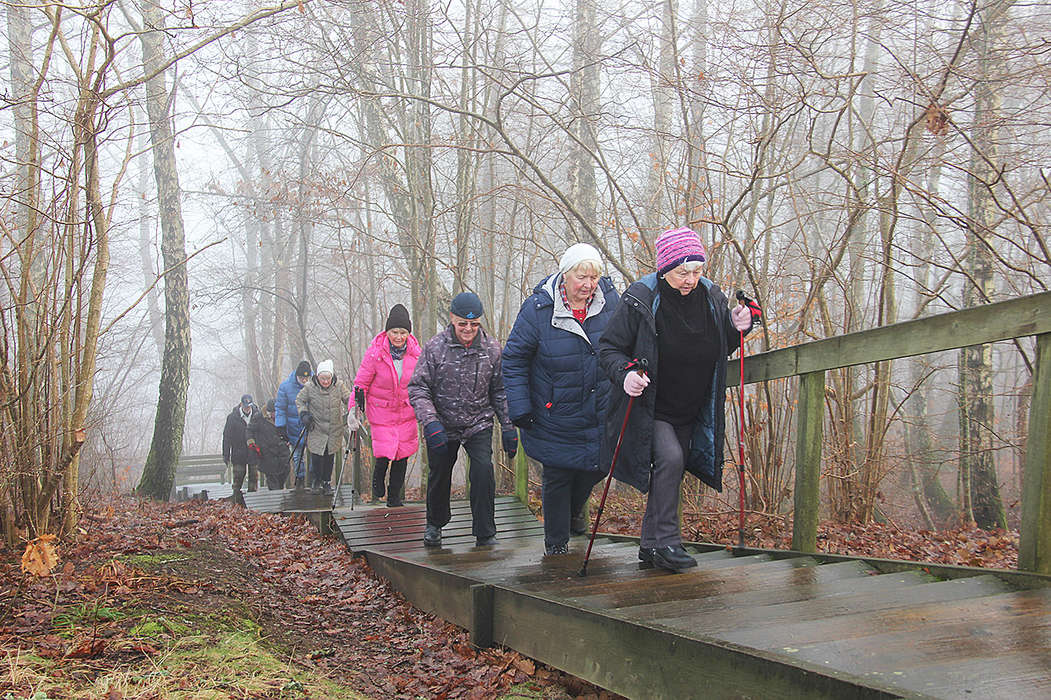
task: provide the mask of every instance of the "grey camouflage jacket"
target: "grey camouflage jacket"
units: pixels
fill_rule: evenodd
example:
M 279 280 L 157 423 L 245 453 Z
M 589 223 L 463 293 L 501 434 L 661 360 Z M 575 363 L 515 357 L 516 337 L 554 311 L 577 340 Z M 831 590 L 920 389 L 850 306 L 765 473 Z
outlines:
M 465 439 L 493 426 L 494 414 L 502 429 L 512 430 L 502 376 L 501 346 L 481 328 L 471 347 L 465 347 L 456 337 L 452 324 L 425 343 L 408 388 L 409 399 L 417 418 L 423 425 L 436 420 L 442 424 L 450 441 Z

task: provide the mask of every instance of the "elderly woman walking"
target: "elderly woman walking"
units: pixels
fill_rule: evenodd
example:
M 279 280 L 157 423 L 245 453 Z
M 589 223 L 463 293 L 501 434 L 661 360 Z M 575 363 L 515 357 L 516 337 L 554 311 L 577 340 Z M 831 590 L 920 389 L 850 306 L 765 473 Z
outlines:
M 597 362 L 597 344 L 620 298 L 609 278 L 602 276 L 601 256 L 593 246 L 581 242 L 568 248 L 560 259 L 558 272 L 543 279 L 522 306 L 503 352 L 503 376 L 512 421 L 520 428 L 523 448 L 528 455 L 542 464 L 542 497 L 546 555 L 567 554 L 571 528 L 579 534 L 584 530 L 583 510 L 592 489 L 605 473 L 599 461 L 599 446 L 608 400 L 609 382 Z
M 372 496 L 375 503 L 386 494 L 388 508 L 403 505 L 403 487 L 407 461 L 418 449 L 418 431 L 416 417 L 408 398 L 408 386 L 421 351 L 418 341 L 411 333 L 411 321 L 407 308 L 397 303 L 389 312 L 384 331 L 376 336 L 365 354 L 354 380 L 354 399 L 359 410 L 364 411 L 371 427 L 373 455 L 375 459 L 372 484 Z M 385 483 L 389 466 L 389 485 Z
M 686 227 L 666 231 L 655 241 L 657 270 L 629 286 L 599 342 L 601 366 L 614 384 L 602 447 L 603 463 L 609 464 L 631 396 L 636 397 L 613 476 L 648 494 L 641 530 L 639 560 L 675 571 L 695 566 L 697 562 L 682 548 L 678 509 L 684 469 L 721 492 L 725 416 L 723 410 L 727 358 L 739 346 L 739 331 L 751 331 L 752 313 L 740 303 L 730 312 L 726 296 L 715 283 L 700 274 L 707 255 L 698 234 Z M 646 358 L 650 373 L 644 376 L 628 368 L 633 360 Z
M 331 479 L 335 455 L 341 451 L 348 404 L 351 394 L 346 385 L 335 376 L 333 360 L 324 360 L 318 364 L 315 375 L 296 396 L 295 402 L 300 420 L 307 432 L 306 441 L 310 459 L 310 485 L 314 493 L 332 494 Z

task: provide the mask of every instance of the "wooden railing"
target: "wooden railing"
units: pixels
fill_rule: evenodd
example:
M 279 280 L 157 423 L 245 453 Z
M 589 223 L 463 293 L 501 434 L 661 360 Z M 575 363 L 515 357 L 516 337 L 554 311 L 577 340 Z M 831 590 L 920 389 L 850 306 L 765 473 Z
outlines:
M 1051 574 L 1051 291 L 955 312 L 942 314 L 753 355 L 744 359 L 745 384 L 795 376 L 800 380 L 797 414 L 793 549 L 805 552 L 816 552 L 823 428 L 823 408 L 826 370 L 878 362 L 1029 336 L 1037 337 L 1023 483 L 1019 570 Z M 733 365 L 728 372 L 727 386 L 737 386 L 739 368 Z

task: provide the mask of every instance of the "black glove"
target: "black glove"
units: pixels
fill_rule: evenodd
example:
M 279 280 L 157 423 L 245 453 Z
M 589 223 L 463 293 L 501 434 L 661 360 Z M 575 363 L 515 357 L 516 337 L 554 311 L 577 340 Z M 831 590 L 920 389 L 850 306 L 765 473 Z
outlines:
M 355 402 L 358 410 L 364 412 L 366 404 L 366 398 L 364 389 L 358 387 L 354 387 Z
M 444 453 L 447 447 L 448 440 L 442 424 L 438 421 L 430 421 L 424 427 L 425 439 L 428 449 L 436 453 Z
M 535 418 L 532 413 L 528 413 L 516 418 L 512 418 L 512 423 L 517 427 L 524 430 L 529 430 L 535 424 Z
M 306 432 L 310 432 L 315 426 L 315 421 L 313 415 L 308 411 L 304 411 L 299 414 L 300 420 Z
M 513 428 L 502 430 L 502 445 L 503 449 L 510 457 L 514 457 L 517 452 L 518 442 L 518 438 L 517 431 Z
M 286 425 L 282 425 L 280 426 L 275 426 L 277 434 L 281 441 L 288 443 L 289 441 L 287 434 Z

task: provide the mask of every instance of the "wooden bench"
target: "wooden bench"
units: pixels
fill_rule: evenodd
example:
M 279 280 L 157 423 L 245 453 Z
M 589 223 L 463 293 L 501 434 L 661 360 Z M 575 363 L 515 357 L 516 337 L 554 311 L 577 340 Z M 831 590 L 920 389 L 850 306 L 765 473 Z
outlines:
M 173 500 L 187 500 L 192 497 L 193 486 L 203 484 L 227 484 L 232 480 L 221 454 L 211 454 L 207 455 L 183 455 L 177 463 L 172 494 Z

